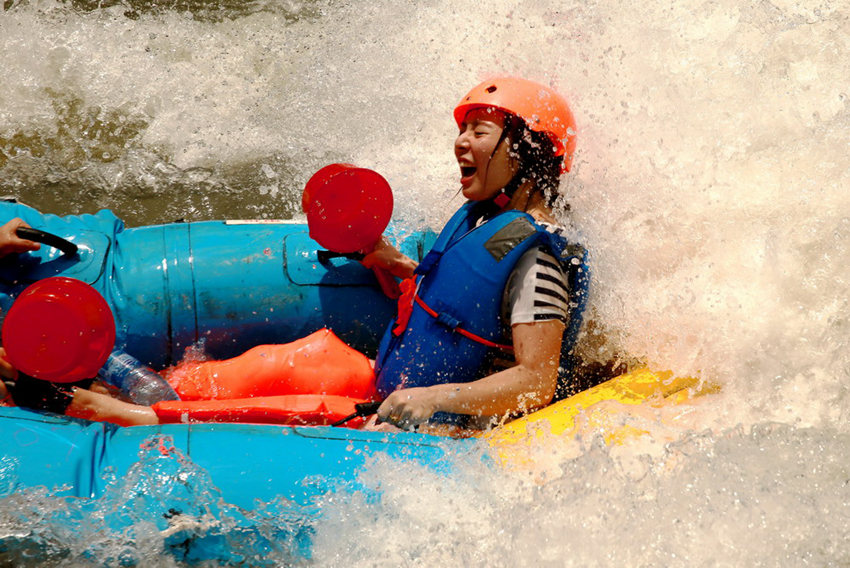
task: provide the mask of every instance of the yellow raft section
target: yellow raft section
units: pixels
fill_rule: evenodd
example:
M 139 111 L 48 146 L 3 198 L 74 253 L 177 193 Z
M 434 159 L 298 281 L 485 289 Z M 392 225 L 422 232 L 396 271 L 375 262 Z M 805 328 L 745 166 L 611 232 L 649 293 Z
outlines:
M 527 450 L 556 437 L 560 438 L 573 437 L 586 432 L 598 433 L 608 445 L 620 445 L 651 432 L 622 420 L 624 414 L 634 413 L 641 408 L 657 409 L 663 407 L 686 405 L 692 402 L 695 397 L 720 391 L 718 385 L 704 384 L 698 379 L 690 377 L 677 377 L 671 372 L 657 372 L 643 368 L 614 378 L 493 430 L 483 436 L 504 464 L 520 465 L 531 460 Z

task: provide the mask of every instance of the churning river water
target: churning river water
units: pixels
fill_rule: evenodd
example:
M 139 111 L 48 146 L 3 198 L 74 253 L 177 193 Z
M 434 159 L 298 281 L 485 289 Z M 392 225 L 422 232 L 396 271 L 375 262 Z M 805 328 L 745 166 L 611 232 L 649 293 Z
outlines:
M 567 452 L 552 451 L 545 481 L 459 463 L 462 474 L 450 480 L 425 471 L 377 462 L 366 474 L 385 492 L 381 502 L 364 502 L 355 494 L 330 498 L 316 527 L 312 564 L 332 566 L 790 566 L 850 565 L 850 305 L 850 4 L 846 1 L 673 0 L 666 2 L 499 0 L 490 3 L 445 1 L 149 0 L 5 0 L 0 11 L 0 190 L 48 213 L 82 213 L 110 207 L 130 225 L 221 218 L 299 218 L 300 191 L 312 173 L 329 162 L 346 161 L 381 171 L 395 190 L 396 221 L 411 227 L 437 227 L 458 204 L 451 110 L 465 91 L 491 74 L 514 74 L 551 84 L 569 99 L 578 121 L 578 154 L 562 189 L 572 208 L 562 219 L 590 250 L 594 278 L 582 355 L 590 361 L 619 360 L 701 377 L 722 385 L 722 393 L 706 397 L 679 426 L 661 416 L 642 418 L 657 436 L 610 450 L 590 433 Z M 45 543 L 61 541 L 74 552 L 58 565 L 95 565 L 128 555 L 151 567 L 174 561 L 156 555 L 161 543 L 153 533 L 128 543 L 83 524 L 68 535 L 55 525 L 43 527 Z M 0 518 L 36 528 L 42 511 L 70 506 L 44 493 L 0 501 Z

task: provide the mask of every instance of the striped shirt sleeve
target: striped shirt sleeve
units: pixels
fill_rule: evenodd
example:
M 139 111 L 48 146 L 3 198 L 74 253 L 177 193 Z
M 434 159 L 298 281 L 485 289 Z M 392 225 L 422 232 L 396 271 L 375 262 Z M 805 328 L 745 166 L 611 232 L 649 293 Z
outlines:
M 556 319 L 566 323 L 569 315 L 569 298 L 567 278 L 557 261 L 547 248 L 541 246 L 531 248 L 522 256 L 510 277 L 503 298 L 504 321 L 510 321 L 511 325 Z

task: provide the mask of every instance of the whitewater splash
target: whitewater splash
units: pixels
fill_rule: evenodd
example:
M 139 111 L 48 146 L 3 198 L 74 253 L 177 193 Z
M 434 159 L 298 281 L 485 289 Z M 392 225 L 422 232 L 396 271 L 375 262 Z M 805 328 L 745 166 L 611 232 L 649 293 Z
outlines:
M 589 360 L 620 358 L 720 382 L 724 392 L 701 403 L 679 430 L 658 418 L 661 443 L 612 451 L 595 446 L 592 432 L 579 446 L 553 452 L 551 467 L 560 472 L 543 485 L 487 471 L 472 484 L 430 480 L 420 473 L 373 470 L 389 490 L 389 499 L 319 528 L 317 556 L 334 565 L 352 557 L 355 564 L 424 564 L 445 561 L 510 565 L 531 557 L 546 565 L 619 563 L 660 565 L 848 562 L 850 550 L 841 540 L 847 523 L 848 337 L 850 242 L 850 146 L 846 52 L 850 52 L 850 5 L 783 2 L 684 1 L 638 7 L 624 2 L 495 2 L 491 8 L 439 1 L 410 5 L 381 0 L 364 5 L 341 2 L 37 2 L 7 1 L 0 15 L 0 188 L 45 211 L 70 214 L 109 206 L 132 224 L 225 217 L 299 217 L 299 192 L 313 171 L 332 161 L 349 161 L 381 171 L 394 187 L 398 220 L 411 226 L 437 226 L 457 203 L 451 110 L 462 94 L 489 73 L 512 73 L 552 84 L 570 99 L 579 125 L 578 159 L 563 188 L 572 208 L 564 219 L 592 252 L 594 283 L 582 355 Z M 424 482 L 424 489 L 409 486 L 412 476 Z
M 21 488 L 2 500 L 0 508 L 0 560 L 7 566 L 167 566 L 211 564 L 211 559 L 226 559 L 246 565 L 268 567 L 298 563 L 308 556 L 312 529 L 318 515 L 318 508 L 311 505 L 299 505 L 281 497 L 260 503 L 250 512 L 226 502 L 206 470 L 198 466 L 166 435 L 152 435 L 140 445 L 136 462 L 119 478 L 111 466 L 104 475 L 105 488 L 96 499 L 61 497 L 43 487 L 23 488 L 30 485 L 21 479 Z M 0 472 L 5 483 L 16 483 L 14 458 L 5 457 L 0 463 Z

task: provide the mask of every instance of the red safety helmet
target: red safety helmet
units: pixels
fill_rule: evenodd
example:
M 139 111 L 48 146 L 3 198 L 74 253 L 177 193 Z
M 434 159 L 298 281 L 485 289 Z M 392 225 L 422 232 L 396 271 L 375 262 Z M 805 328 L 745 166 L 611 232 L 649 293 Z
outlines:
M 469 110 L 479 107 L 492 107 L 520 117 L 532 131 L 546 133 L 554 144 L 553 152 L 555 156 L 564 156 L 562 173 L 570 170 L 576 145 L 576 125 L 575 120 L 566 100 L 552 89 L 536 82 L 514 77 L 499 77 L 482 82 L 471 90 L 454 109 L 454 116 L 459 128 Z

